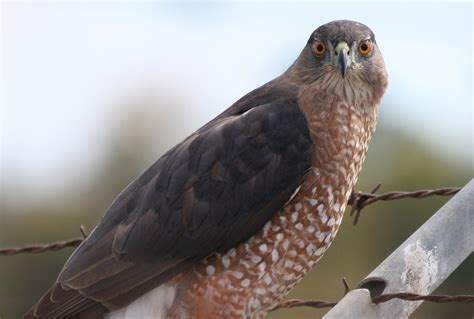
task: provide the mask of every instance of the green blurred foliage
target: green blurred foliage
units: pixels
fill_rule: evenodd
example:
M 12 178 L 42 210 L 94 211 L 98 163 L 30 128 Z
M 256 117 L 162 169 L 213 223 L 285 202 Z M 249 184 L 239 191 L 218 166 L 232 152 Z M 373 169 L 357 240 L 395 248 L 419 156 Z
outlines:
M 37 242 L 47 242 L 80 236 L 79 225 L 84 225 L 90 230 L 99 220 L 116 195 L 144 169 L 169 147 L 183 138 L 186 131 L 180 124 L 180 119 L 184 113 L 184 101 L 167 99 L 158 95 L 158 99 L 133 99 L 120 110 L 124 115 L 104 126 L 110 133 L 110 139 L 102 160 L 92 173 L 87 174 L 74 185 L 66 187 L 59 193 L 40 202 L 23 202 L 19 205 L 3 205 L 1 213 L 0 236 L 0 246 L 6 246 Z M 359 224 L 354 227 L 347 213 L 339 233 L 331 247 L 319 263 L 292 292 L 289 298 L 336 300 L 343 294 L 342 277 L 346 277 L 353 287 L 384 259 L 441 206 L 449 199 L 438 197 L 420 200 L 408 199 L 391 202 L 380 202 L 364 209 Z M 383 183 L 380 191 L 410 190 L 464 185 L 473 175 L 469 167 L 448 160 L 438 152 L 427 148 L 415 137 L 406 135 L 401 132 L 385 129 L 382 121 L 375 135 L 357 188 L 368 192 L 378 181 Z M 26 254 L 0 258 L 0 319 L 17 318 L 30 307 L 53 282 L 72 250 L 66 249 L 61 251 L 39 254 Z M 474 259 L 472 255 L 436 292 L 450 294 L 474 294 Z M 424 303 L 412 318 L 470 318 L 474 312 L 473 304 L 434 304 Z M 297 308 L 277 311 L 271 314 L 269 318 L 320 318 L 328 309 Z M 157 107 L 155 100 L 165 100 Z M 41 187 L 41 183 L 36 183 L 31 187 Z

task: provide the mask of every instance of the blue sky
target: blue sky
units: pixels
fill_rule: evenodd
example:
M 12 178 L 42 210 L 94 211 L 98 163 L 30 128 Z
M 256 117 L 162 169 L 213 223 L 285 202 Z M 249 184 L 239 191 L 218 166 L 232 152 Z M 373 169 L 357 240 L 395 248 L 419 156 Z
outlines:
M 387 3 L 336 2 L 190 3 L 186 4 L 113 2 L 114 3 L 76 2 L 3 3 L 1 52 L 2 178 L 14 177 L 20 181 L 35 179 L 48 180 L 51 190 L 64 182 L 66 172 L 77 158 L 81 158 L 81 165 L 75 174 L 68 173 L 67 179 L 75 180 L 100 157 L 103 127 L 112 114 L 122 112 L 116 102 L 119 97 L 140 87 L 178 88 L 186 96 L 188 117 L 179 119 L 186 128 L 176 138 L 175 143 L 219 113 L 242 95 L 283 72 L 297 56 L 311 32 L 321 24 L 336 19 L 358 20 L 371 27 L 384 56 L 389 73 L 390 85 L 380 111 L 379 125 L 398 128 L 422 141 L 449 158 L 468 163 L 473 162 L 473 101 L 472 97 L 473 53 L 472 6 L 471 2 Z

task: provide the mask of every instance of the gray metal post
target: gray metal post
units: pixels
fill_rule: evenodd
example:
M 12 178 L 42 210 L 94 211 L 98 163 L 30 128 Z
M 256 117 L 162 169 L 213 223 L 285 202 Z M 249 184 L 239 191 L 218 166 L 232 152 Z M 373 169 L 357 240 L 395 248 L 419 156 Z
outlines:
M 407 318 L 423 301 L 405 301 L 397 299 L 378 304 L 372 303 L 371 298 L 382 294 L 404 292 L 408 292 L 420 294 L 429 294 L 441 284 L 474 250 L 474 180 L 471 180 L 465 187 L 440 209 L 359 284 L 359 288 L 350 292 L 332 309 L 322 318 L 327 319 L 352 319 L 356 318 L 373 319 L 383 318 L 392 319 Z

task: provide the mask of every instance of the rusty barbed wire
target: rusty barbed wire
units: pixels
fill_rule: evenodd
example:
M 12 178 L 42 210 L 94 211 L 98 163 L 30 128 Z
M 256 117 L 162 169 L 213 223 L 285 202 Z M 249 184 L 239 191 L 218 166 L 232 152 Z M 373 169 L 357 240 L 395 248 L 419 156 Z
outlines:
M 404 293 L 399 293 L 385 294 L 375 297 L 371 300 L 376 304 L 386 302 L 393 299 L 400 299 L 410 301 L 420 301 L 420 300 L 438 303 L 456 302 L 461 303 L 474 303 L 474 295 L 421 295 L 410 293 L 402 292 Z
M 10 256 L 22 253 L 41 253 L 49 251 L 57 251 L 63 249 L 67 247 L 76 247 L 87 237 L 87 233 L 84 226 L 82 224 L 80 227 L 80 231 L 82 235 L 82 238 L 76 238 L 68 240 L 64 240 L 50 243 L 46 244 L 35 244 L 27 245 L 22 247 L 18 247 L 0 248 L 0 255 Z
M 76 238 L 64 241 L 59 241 L 47 244 L 34 244 L 21 247 L 16 247 L 0 248 L 0 255 L 4 255 L 9 256 L 18 254 L 23 253 L 41 253 L 49 251 L 57 251 L 63 249 L 67 247 L 75 247 L 79 245 L 83 240 L 83 238 Z
M 284 309 L 305 306 L 315 308 L 324 308 L 333 307 L 340 301 L 333 302 L 322 300 L 311 300 L 305 301 L 297 299 L 290 299 L 282 302 L 278 305 L 269 311 L 274 311 L 278 309 Z M 343 296 L 350 292 L 350 288 L 346 278 L 343 276 L 342 281 L 344 288 L 344 292 Z
M 359 192 L 353 192 L 350 197 L 348 203 L 352 208 L 350 215 L 351 216 L 355 213 L 353 225 L 357 224 L 360 217 L 360 214 L 363 208 L 369 205 L 379 201 L 389 201 L 401 199 L 406 198 L 412 198 L 416 199 L 425 198 L 431 196 L 446 196 L 453 195 L 460 191 L 461 187 L 452 187 L 442 188 L 431 190 L 419 190 L 410 192 L 400 191 L 394 191 L 378 195 L 374 193 L 380 188 L 381 184 L 379 182 L 374 188 L 371 192 L 367 193 Z
M 410 192 L 394 191 L 378 195 L 374 193 L 380 188 L 381 184 L 379 183 L 368 193 L 360 192 L 353 192 L 350 197 L 348 203 L 352 208 L 350 215 L 351 216 L 355 213 L 353 224 L 356 225 L 359 219 L 362 209 L 369 205 L 379 201 L 390 201 L 405 198 L 413 198 L 418 199 L 436 195 L 441 196 L 455 195 L 461 188 L 457 187 L 453 187 L 430 190 L 419 190 Z M 67 247 L 75 247 L 79 245 L 87 235 L 82 225 L 80 229 L 84 238 L 76 238 L 54 242 L 46 244 L 36 244 L 26 245 L 22 247 L 14 247 L 0 248 L 0 255 L 10 256 L 22 253 L 41 253 L 51 251 L 57 251 Z
M 462 303 L 474 303 L 474 295 L 422 295 L 411 293 L 403 292 L 401 293 L 397 293 L 385 294 L 372 298 L 372 302 L 376 304 L 383 303 L 395 299 L 399 299 L 409 301 L 426 301 L 436 303 L 449 303 L 453 302 Z M 327 308 L 332 308 L 339 302 L 320 300 L 308 300 L 308 301 L 296 299 L 291 299 L 283 302 L 271 310 L 284 309 L 298 307 Z
M 338 302 L 332 302 L 321 300 L 308 300 L 308 301 L 296 299 L 290 299 L 284 301 L 272 309 L 270 310 L 273 311 L 280 309 L 286 309 L 298 307 L 302 307 L 321 308 L 331 308 L 335 306 Z
M 474 303 L 474 295 L 423 295 L 405 292 L 395 293 L 383 294 L 372 298 L 372 302 L 376 304 L 383 303 L 395 299 L 399 299 L 409 301 L 426 301 L 436 303 L 447 303 L 451 302 L 462 303 Z M 333 308 L 340 300 L 336 301 L 314 300 L 310 300 L 290 299 L 282 302 L 271 310 L 272 311 L 297 307 L 326 308 Z M 350 290 L 346 278 L 342 279 L 344 287 L 344 297 Z

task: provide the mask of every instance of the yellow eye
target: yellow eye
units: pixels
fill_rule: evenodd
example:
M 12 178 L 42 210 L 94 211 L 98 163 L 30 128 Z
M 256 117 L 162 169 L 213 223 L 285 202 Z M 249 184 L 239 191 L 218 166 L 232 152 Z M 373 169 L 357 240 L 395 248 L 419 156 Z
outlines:
M 373 48 L 373 44 L 371 40 L 363 40 L 359 45 L 358 49 L 359 53 L 363 55 L 367 55 L 371 53 Z
M 312 45 L 313 50 L 316 55 L 316 56 L 321 57 L 326 53 L 326 47 L 323 43 L 319 41 L 315 41 Z

